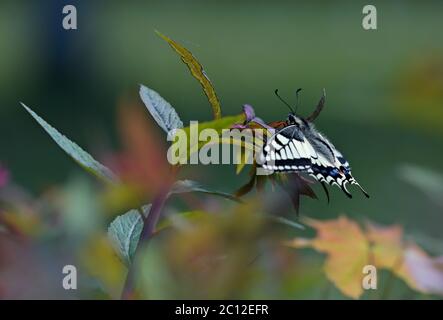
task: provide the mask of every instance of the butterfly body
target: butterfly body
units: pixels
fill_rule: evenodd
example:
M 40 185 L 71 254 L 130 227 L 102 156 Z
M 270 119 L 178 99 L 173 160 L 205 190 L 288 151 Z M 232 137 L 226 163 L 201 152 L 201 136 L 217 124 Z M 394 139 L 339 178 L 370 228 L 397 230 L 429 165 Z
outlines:
M 259 156 L 258 163 L 264 169 L 275 172 L 303 172 L 308 174 L 323 184 L 336 185 L 341 188 L 348 197 L 352 197 L 346 186 L 348 183 L 357 185 L 368 198 L 368 195 L 353 177 L 351 173 L 351 169 L 348 162 L 343 156 L 327 138 L 317 130 L 312 122 L 308 120 L 298 116 L 294 113 L 290 113 L 286 122 L 281 127 L 277 129 L 274 135 L 269 138 Z

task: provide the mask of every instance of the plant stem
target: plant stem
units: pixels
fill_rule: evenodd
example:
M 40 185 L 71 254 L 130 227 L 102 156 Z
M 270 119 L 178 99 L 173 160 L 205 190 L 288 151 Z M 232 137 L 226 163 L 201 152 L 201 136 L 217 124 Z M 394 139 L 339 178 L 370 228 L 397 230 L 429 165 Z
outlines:
M 165 203 L 169 195 L 170 188 L 169 186 L 162 189 L 156 197 L 155 197 L 148 215 L 145 216 L 142 209 L 140 209 L 143 219 L 143 226 L 137 247 L 135 252 L 133 261 L 129 267 L 124 286 L 121 295 L 121 299 L 131 299 L 134 293 L 135 285 L 135 279 L 136 267 L 139 261 L 140 253 L 147 245 L 149 240 L 153 234 L 162 212 Z

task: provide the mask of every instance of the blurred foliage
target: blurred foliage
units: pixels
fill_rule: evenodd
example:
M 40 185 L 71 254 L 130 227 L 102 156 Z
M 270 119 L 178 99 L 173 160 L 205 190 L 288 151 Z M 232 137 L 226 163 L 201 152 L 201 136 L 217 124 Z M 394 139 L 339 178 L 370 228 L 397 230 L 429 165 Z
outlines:
M 358 298 L 363 294 L 364 290 L 362 283 L 365 273 L 363 273 L 365 266 L 370 265 L 376 267 L 378 271 L 382 269 L 388 269 L 397 276 L 402 279 L 413 289 L 426 293 L 435 293 L 443 295 L 443 256 L 439 258 L 431 258 L 420 248 L 412 243 L 403 243 L 403 232 L 400 226 L 382 227 L 367 222 L 365 231 L 355 222 L 342 216 L 335 220 L 324 221 L 308 220 L 307 224 L 317 230 L 318 236 L 312 240 L 297 238 L 287 244 L 297 248 L 311 247 L 328 255 L 324 268 L 327 276 L 344 294 L 353 298 Z M 375 275 L 374 282 L 378 279 Z
M 270 184 L 251 194 L 240 204 L 206 194 L 190 192 L 171 194 L 156 231 L 133 265 L 136 278 L 134 298 L 256 298 L 309 299 L 359 297 L 363 299 L 382 298 L 438 298 L 442 288 L 441 257 L 442 123 L 442 61 L 443 43 L 440 39 L 442 2 L 432 1 L 425 5 L 413 2 L 375 2 L 379 15 L 379 30 L 370 33 L 361 29 L 361 2 L 320 3 L 283 1 L 279 3 L 264 2 L 160 1 L 136 2 L 130 7 L 119 1 L 77 2 L 80 29 L 73 33 L 60 29 L 61 2 L 1 1 L 0 14 L 0 84 L 3 88 L 0 99 L 0 298 L 61 298 L 120 299 L 128 270 L 114 241 L 105 235 L 107 228 L 117 216 L 151 202 L 165 181 L 185 178 L 203 182 L 206 190 L 234 191 L 247 180 L 246 170 L 237 176 L 232 166 L 188 166 L 175 173 L 166 162 L 164 139 L 135 94 L 138 83 L 147 83 L 167 97 L 184 121 L 210 118 L 208 103 L 198 86 L 152 30 L 160 29 L 187 47 L 203 62 L 218 91 L 224 114 L 238 115 L 242 104 L 251 102 L 257 114 L 267 121 L 285 119 L 286 111 L 272 95 L 276 87 L 291 101 L 297 87 L 305 88 L 300 113 L 310 114 L 324 86 L 329 98 L 317 125 L 346 153 L 359 179 L 365 182 L 373 198 L 348 200 L 332 189 L 330 207 L 323 201 L 303 201 L 300 215 L 312 217 L 301 231 L 287 195 Z M 121 178 L 122 184 L 108 185 L 86 178 L 48 140 L 19 107 L 18 100 L 40 107 L 38 113 L 88 150 Z M 348 282 L 363 275 L 357 272 L 372 250 L 381 271 L 378 291 L 363 293 Z M 78 266 L 79 291 L 63 291 L 61 270 L 65 264 Z M 325 264 L 315 252 L 290 248 L 288 243 L 313 247 L 327 255 Z M 220 128 L 244 121 L 245 114 L 223 118 Z M 366 218 L 392 227 L 373 227 L 359 222 Z M 335 218 L 345 210 L 349 218 Z M 401 255 L 399 266 L 392 260 Z M 63 145 L 73 147 L 63 138 Z

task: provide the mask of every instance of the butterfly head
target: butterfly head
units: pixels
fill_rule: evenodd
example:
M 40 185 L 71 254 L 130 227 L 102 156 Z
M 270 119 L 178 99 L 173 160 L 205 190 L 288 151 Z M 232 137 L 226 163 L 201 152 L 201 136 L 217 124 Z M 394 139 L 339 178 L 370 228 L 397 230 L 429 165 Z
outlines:
M 291 113 L 290 112 L 287 119 L 287 123 L 291 125 L 292 124 L 296 124 L 297 122 L 297 118 L 295 114 Z
M 291 125 L 295 125 L 299 128 L 301 129 L 309 126 L 308 122 L 304 119 L 296 115 L 296 110 L 299 103 L 299 93 L 302 89 L 300 88 L 296 90 L 296 94 L 297 100 L 296 107 L 294 108 L 285 101 L 278 93 L 278 89 L 275 90 L 275 94 L 281 102 L 282 102 L 289 108 L 291 112 L 289 114 L 286 122 L 288 126 Z
M 308 124 L 306 120 L 298 116 L 294 113 L 290 112 L 287 119 L 287 125 L 295 125 L 299 128 L 301 129 L 308 126 Z

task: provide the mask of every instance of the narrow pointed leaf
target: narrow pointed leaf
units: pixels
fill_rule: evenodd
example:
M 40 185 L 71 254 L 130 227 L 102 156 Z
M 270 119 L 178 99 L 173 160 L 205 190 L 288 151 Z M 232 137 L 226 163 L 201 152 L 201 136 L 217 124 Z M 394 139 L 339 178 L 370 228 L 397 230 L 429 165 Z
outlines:
M 157 31 L 155 32 L 168 43 L 180 56 L 182 60 L 188 67 L 191 73 L 199 82 L 203 88 L 204 92 L 208 99 L 212 107 L 214 118 L 217 119 L 221 118 L 221 108 L 219 100 L 217 96 L 214 88 L 211 82 L 207 76 L 202 66 L 198 61 L 192 54 L 192 53 L 182 46 L 168 37 Z
M 26 110 L 42 127 L 57 144 L 63 150 L 83 168 L 87 171 L 91 173 L 102 180 L 109 183 L 116 183 L 118 180 L 117 176 L 109 169 L 94 159 L 90 154 L 85 151 L 75 143 L 70 140 L 65 136 L 58 131 L 28 107 L 22 103 L 21 104 Z

